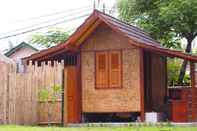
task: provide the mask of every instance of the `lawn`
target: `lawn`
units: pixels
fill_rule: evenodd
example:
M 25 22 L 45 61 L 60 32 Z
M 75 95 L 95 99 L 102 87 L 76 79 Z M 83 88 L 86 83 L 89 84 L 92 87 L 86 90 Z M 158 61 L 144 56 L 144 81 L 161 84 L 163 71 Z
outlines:
M 0 126 L 0 131 L 197 131 L 197 127 L 156 127 L 152 126 L 146 127 L 118 127 L 120 128 L 114 127 L 92 127 L 78 128 L 80 127 L 73 128 L 69 128 L 53 127 L 35 127 L 19 126 L 15 126 L 11 125 L 13 126 Z

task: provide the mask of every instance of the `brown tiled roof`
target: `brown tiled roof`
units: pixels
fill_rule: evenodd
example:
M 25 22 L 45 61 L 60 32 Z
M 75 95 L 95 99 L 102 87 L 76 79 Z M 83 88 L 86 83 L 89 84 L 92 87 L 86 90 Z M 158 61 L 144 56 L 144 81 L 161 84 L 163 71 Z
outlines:
M 106 24 L 121 35 L 125 36 L 130 42 L 132 44 L 135 46 L 157 53 L 168 56 L 173 57 L 177 57 L 193 61 L 197 61 L 197 56 L 193 56 L 189 54 L 186 54 L 182 52 L 174 50 L 172 50 L 162 47 L 160 43 L 152 38 L 147 33 L 136 27 L 123 22 L 115 18 L 96 10 L 94 10 L 94 11 L 85 21 L 69 38 L 68 40 L 61 44 L 51 48 L 44 50 L 32 55 L 29 57 L 25 58 L 25 60 L 43 60 L 52 56 L 59 54 L 68 50 L 76 50 L 82 42 L 81 43 L 81 39 L 88 36 L 89 35 L 83 35 L 85 34 L 93 32 L 100 23 L 103 22 Z
M 139 28 L 135 26 L 131 25 L 130 25 L 115 18 L 105 14 L 101 13 L 100 13 L 99 17 L 101 17 L 101 19 L 105 20 L 106 23 L 110 23 L 108 24 L 111 25 L 121 31 L 128 35 L 131 39 L 135 39 L 136 41 L 140 41 L 144 43 L 153 45 L 157 47 L 161 47 L 160 43 L 155 40 L 149 36 L 150 35 Z

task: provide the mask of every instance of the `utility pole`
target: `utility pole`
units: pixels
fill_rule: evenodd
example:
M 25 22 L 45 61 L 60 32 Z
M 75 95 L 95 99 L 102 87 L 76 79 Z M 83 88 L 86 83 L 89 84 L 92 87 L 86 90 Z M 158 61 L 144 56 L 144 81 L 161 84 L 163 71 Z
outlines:
M 103 3 L 103 13 L 105 13 L 105 3 Z
M 96 4 L 95 0 L 94 0 L 93 5 L 93 10 L 97 9 L 96 8 Z

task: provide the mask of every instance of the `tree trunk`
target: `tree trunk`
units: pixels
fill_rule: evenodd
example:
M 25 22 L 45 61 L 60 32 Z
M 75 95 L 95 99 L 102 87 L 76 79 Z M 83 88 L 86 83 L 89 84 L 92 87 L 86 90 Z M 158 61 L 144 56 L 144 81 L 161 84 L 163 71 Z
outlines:
M 183 84 L 183 81 L 185 74 L 188 61 L 184 60 L 181 67 L 178 80 L 178 84 Z M 187 39 L 187 45 L 185 51 L 186 53 L 190 53 L 191 52 L 192 44 L 193 39 Z

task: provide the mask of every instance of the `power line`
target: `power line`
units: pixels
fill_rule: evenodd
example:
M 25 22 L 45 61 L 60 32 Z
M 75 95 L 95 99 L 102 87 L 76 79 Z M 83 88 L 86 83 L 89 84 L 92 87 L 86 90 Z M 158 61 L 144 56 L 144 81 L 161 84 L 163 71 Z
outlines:
M 27 29 L 32 28 L 36 26 L 42 25 L 43 24 L 48 23 L 59 20 L 64 19 L 67 17 L 69 17 L 77 14 L 82 12 L 83 10 L 85 12 L 90 10 L 92 8 L 89 8 L 82 10 L 72 13 L 68 14 L 65 16 L 53 19 L 45 21 L 38 23 L 28 26 L 14 30 L 2 33 L 0 34 L 4 34 L 13 33 L 19 31 L 21 31 Z
M 14 30 L 8 31 L 9 32 L 0 33 L 1 35 L 0 36 L 4 34 L 7 35 L 5 34 L 14 33 L 20 31 L 22 31 L 26 29 L 32 28 L 36 26 L 42 25 L 43 24 L 48 23 L 59 20 L 64 19 L 67 17 L 69 17 L 69 15 L 71 16 L 82 12 L 83 11 L 87 11 L 91 9 L 92 8 L 88 8 L 77 12 L 71 13 L 70 14 L 66 16 L 61 17 L 49 20 L 38 23 L 28 26 Z M 108 11 L 110 14 L 111 9 L 110 11 L 108 8 L 104 10 Z
M 25 31 L 18 33 L 6 36 L 2 37 L 0 37 L 0 40 L 12 37 L 24 34 L 38 30 L 52 26 L 53 26 L 67 22 L 75 20 L 81 18 L 88 16 L 90 15 L 88 14 L 84 14 L 86 15 L 83 15 L 73 18 L 65 20 L 59 22 L 44 26 L 40 27 L 39 27 Z
M 55 12 L 54 13 L 46 14 L 38 16 L 32 17 L 25 19 L 15 21 L 15 23 L 18 22 L 24 22 L 32 20 L 39 19 L 46 17 L 57 15 L 66 13 L 75 11 L 83 9 L 93 7 L 91 6 L 83 6 L 85 7 L 78 8 L 67 10 Z
M 24 34 L 38 30 L 52 26 L 53 26 L 67 22 L 72 21 L 77 19 L 82 18 L 89 15 L 90 14 L 87 14 L 83 15 L 73 18 L 66 20 L 60 21 L 56 23 L 50 24 L 45 26 L 41 26 L 33 29 L 31 29 L 24 31 L 18 33 L 5 36 L 1 37 L 0 36 L 0 40 L 3 39 L 4 39 L 20 35 Z M 34 27 L 38 25 L 40 25 L 46 23 L 52 22 L 56 20 L 66 18 L 64 17 L 69 17 L 69 16 L 66 16 L 62 17 L 46 21 L 39 23 L 26 27 L 18 29 L 8 32 L 5 33 L 12 33 L 18 31 L 19 31 L 30 28 Z M 76 11 L 75 13 L 71 13 L 70 16 L 74 14 L 78 13 Z M 105 10 L 110 11 L 108 8 Z M 85 10 L 90 10 L 88 9 L 87 9 Z

